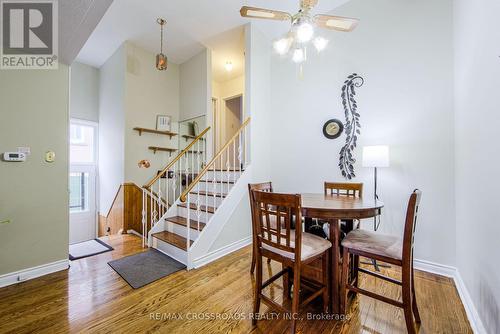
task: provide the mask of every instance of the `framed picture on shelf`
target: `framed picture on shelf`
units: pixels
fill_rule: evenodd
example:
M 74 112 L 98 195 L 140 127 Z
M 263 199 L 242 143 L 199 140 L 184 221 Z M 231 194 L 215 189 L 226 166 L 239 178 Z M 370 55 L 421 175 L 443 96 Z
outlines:
M 171 131 L 171 117 L 167 115 L 157 115 L 156 126 L 156 130 L 161 131 Z

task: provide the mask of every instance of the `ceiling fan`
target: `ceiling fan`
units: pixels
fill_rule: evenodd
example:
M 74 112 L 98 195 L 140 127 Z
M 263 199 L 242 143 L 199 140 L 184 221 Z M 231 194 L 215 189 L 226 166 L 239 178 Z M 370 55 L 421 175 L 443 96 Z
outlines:
M 283 21 L 291 21 L 291 29 L 287 35 L 273 43 L 275 51 L 281 55 L 286 55 L 293 48 L 292 60 L 297 63 L 303 63 L 306 59 L 307 46 L 311 41 L 319 53 L 327 47 L 328 40 L 318 35 L 315 36 L 315 26 L 321 28 L 346 32 L 352 31 L 358 25 L 359 19 L 321 14 L 312 15 L 311 11 L 318 2 L 318 0 L 300 0 L 300 10 L 294 15 L 286 12 L 255 7 L 243 6 L 240 11 L 241 16 L 244 17 Z

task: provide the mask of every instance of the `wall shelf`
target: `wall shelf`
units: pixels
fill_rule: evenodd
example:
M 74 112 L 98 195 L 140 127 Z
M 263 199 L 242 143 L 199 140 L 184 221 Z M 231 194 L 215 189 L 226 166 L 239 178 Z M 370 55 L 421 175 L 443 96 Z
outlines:
M 177 149 L 162 147 L 150 146 L 148 148 L 154 152 L 155 155 L 157 151 L 166 152 L 170 153 L 169 154 L 169 157 L 172 153 L 177 151 Z
M 165 135 L 169 136 L 171 138 L 176 135 L 178 134 L 173 132 L 167 131 L 161 131 L 153 129 L 144 128 L 138 127 L 136 127 L 132 130 L 138 131 L 140 136 L 141 136 L 143 132 L 156 134 Z
M 197 137 L 198 136 L 189 135 L 186 134 L 182 135 L 183 139 L 184 137 L 186 141 L 189 139 L 196 139 Z M 205 139 L 203 138 L 198 139 L 202 141 Z

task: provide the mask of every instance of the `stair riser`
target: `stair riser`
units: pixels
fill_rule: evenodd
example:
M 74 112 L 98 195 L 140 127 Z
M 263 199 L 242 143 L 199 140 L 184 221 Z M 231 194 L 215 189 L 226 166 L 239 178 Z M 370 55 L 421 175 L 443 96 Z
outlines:
M 199 195 L 199 200 L 198 198 L 198 194 L 194 193 L 189 195 L 189 196 L 191 203 L 196 203 L 197 199 L 198 200 L 200 205 L 205 205 L 213 207 L 219 207 L 224 199 L 225 198 L 217 197 L 219 196 L 214 197 L 214 196 Z M 215 198 L 215 203 L 214 201 Z
M 155 248 L 170 256 L 180 262 L 184 264 L 187 264 L 187 252 L 172 245 L 156 238 L 153 238 L 153 248 Z
M 181 236 L 185 238 L 187 238 L 187 228 L 181 225 L 176 224 L 168 221 L 166 221 L 165 224 L 165 231 L 171 232 Z M 198 238 L 200 232 L 195 229 L 191 229 L 190 234 L 190 239 L 194 241 Z
M 234 172 L 230 171 L 231 172 L 223 171 L 218 171 L 214 172 L 212 171 L 208 171 L 203 177 L 204 180 L 211 180 L 214 178 L 214 174 L 216 179 L 217 180 L 227 180 L 228 176 L 229 176 L 230 180 L 233 181 L 238 179 L 240 175 L 239 171 Z
M 201 211 L 200 210 L 201 215 L 199 220 L 202 222 L 207 223 L 210 219 L 212 215 L 212 214 Z M 182 217 L 187 218 L 187 208 L 178 207 L 178 212 L 177 214 Z M 198 220 L 197 218 L 197 214 L 196 210 L 190 210 L 190 215 L 191 215 L 190 219 L 194 220 Z
M 200 191 L 204 191 L 220 193 L 228 194 L 233 185 L 234 184 L 221 183 L 223 184 L 219 183 L 215 184 L 215 189 L 214 191 L 214 186 L 212 183 L 200 182 L 193 188 L 193 191 L 197 191 L 199 189 Z M 229 192 L 228 189 L 228 185 L 229 187 Z

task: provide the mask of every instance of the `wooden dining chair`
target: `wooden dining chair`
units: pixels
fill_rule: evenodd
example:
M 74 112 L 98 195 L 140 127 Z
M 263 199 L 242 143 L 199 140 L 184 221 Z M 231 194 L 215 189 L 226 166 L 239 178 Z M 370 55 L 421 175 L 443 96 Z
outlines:
M 393 305 L 403 308 L 404 312 L 407 330 L 411 334 L 416 333 L 414 318 L 417 324 L 421 322 L 416 301 L 414 280 L 413 263 L 413 257 L 414 235 L 417 219 L 418 210 L 421 197 L 421 191 L 415 190 L 411 195 L 408 204 L 404 229 L 404 234 L 402 239 L 394 236 L 386 235 L 358 229 L 350 232 L 342 242 L 343 250 L 341 306 L 343 314 L 346 312 L 347 297 L 348 292 L 360 293 Z M 402 301 L 395 300 L 355 286 L 348 278 L 349 258 L 350 253 L 368 258 L 385 262 L 402 267 L 402 279 L 401 281 L 361 268 L 358 269 L 358 275 L 359 272 L 371 275 L 402 287 Z
M 301 228 L 292 229 L 294 216 L 297 221 L 301 221 L 301 195 L 281 194 L 252 190 L 251 194 L 254 218 L 253 220 L 257 238 L 257 268 L 255 288 L 254 315 L 258 314 L 261 301 L 273 308 L 292 314 L 291 318 L 292 322 L 290 332 L 295 333 L 297 315 L 299 307 L 307 304 L 319 296 L 323 297 L 323 307 L 326 313 L 328 306 L 329 298 L 328 257 L 331 243 L 327 240 L 311 234 L 303 232 Z M 287 309 L 262 293 L 263 289 L 279 278 L 283 276 L 285 281 L 285 275 L 290 278 L 293 274 L 293 294 L 291 302 L 291 309 Z M 323 278 L 321 283 L 305 280 L 301 283 L 301 266 L 312 262 L 321 258 Z M 270 258 L 283 264 L 283 269 L 263 283 L 262 273 L 262 256 Z M 313 292 L 300 304 L 299 293 L 307 289 Z M 256 316 L 251 323 L 256 325 Z
M 255 216 L 253 211 L 254 209 L 252 205 L 252 198 L 251 191 L 254 190 L 262 191 L 267 192 L 273 192 L 272 182 L 263 182 L 265 183 L 248 184 L 250 204 L 252 218 L 252 222 Z M 256 263 L 256 248 L 257 244 L 256 237 L 256 232 L 254 229 L 255 224 L 252 223 L 252 240 L 253 238 L 252 246 L 253 244 L 252 253 L 251 267 L 250 271 L 253 275 L 255 269 Z M 268 263 L 270 263 L 272 259 L 268 259 Z
M 363 194 L 363 183 L 352 183 L 330 182 L 324 182 L 324 192 L 326 196 L 327 194 L 341 196 L 355 197 L 362 198 Z M 341 220 L 341 228 L 344 233 L 350 232 L 354 227 L 354 220 Z M 356 222 L 359 224 L 359 221 Z

